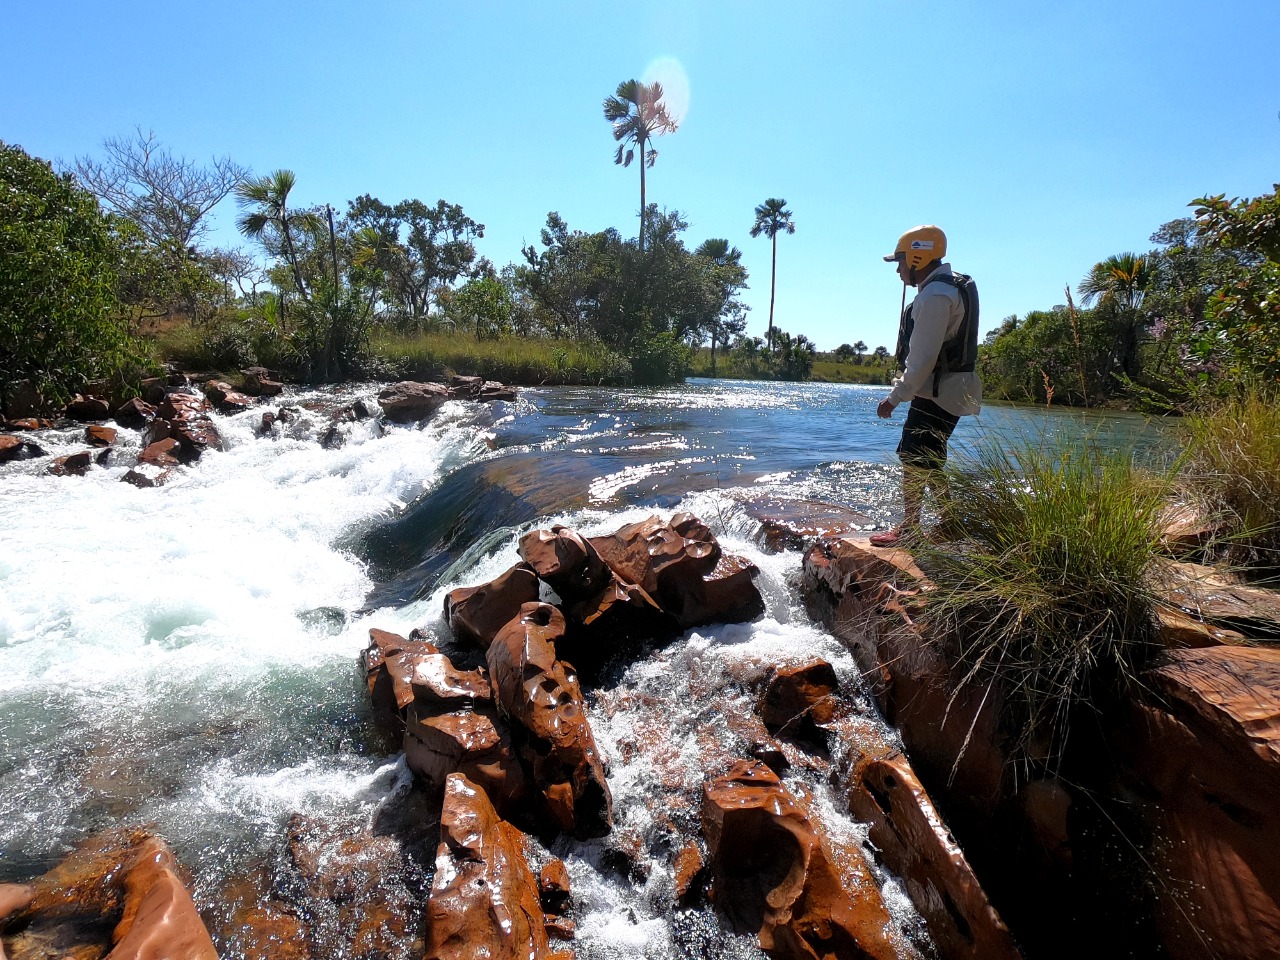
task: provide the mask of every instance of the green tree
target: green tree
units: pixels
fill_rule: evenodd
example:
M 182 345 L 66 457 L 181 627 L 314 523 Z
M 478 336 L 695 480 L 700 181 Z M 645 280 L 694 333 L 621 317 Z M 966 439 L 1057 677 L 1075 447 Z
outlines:
M 405 328 L 420 330 L 427 326 L 430 308 L 440 295 L 460 278 L 475 276 L 476 258 L 475 240 L 484 237 L 484 225 L 467 216 L 460 205 L 448 203 L 442 199 L 432 206 L 414 198 L 389 205 L 367 194 L 349 203 L 347 220 L 365 239 L 368 265 L 376 267 L 385 279 L 384 292 Z
M 710 338 L 710 376 L 716 376 L 716 350 L 718 344 L 726 345 L 743 332 L 746 324 L 746 306 L 736 299 L 738 292 L 746 286 L 746 270 L 741 264 L 741 250 L 730 245 L 727 239 L 711 238 L 699 245 L 693 254 L 706 262 L 705 290 L 707 295 L 704 308 L 704 319 L 700 325 L 700 333 L 705 333 Z
M 299 232 L 318 233 L 321 229 L 320 217 L 313 211 L 296 211 L 289 208 L 289 196 L 296 184 L 296 177 L 292 171 L 281 169 L 260 178 L 243 181 L 235 189 L 236 201 L 245 212 L 237 219 L 237 227 L 245 237 L 262 242 L 269 251 L 280 250 L 292 274 L 296 291 L 303 301 L 309 303 L 311 298 L 308 284 L 304 280 L 298 246 Z
M 644 252 L 647 205 L 646 194 L 645 169 L 653 167 L 658 154 L 651 144 L 655 136 L 676 132 L 678 124 L 669 115 L 666 105 L 662 102 L 663 90 L 660 83 L 645 84 L 632 79 L 619 83 L 616 93 L 603 101 L 604 118 L 612 124 L 613 137 L 618 143 L 614 164 L 629 167 L 638 149 L 640 156 L 640 218 L 639 249 Z
M 785 208 L 786 200 L 771 198 L 755 208 L 755 222 L 749 234 L 754 238 L 764 235 L 770 238 L 772 246 L 771 289 L 767 341 L 771 351 L 773 347 L 773 325 L 776 288 L 776 238 L 779 233 L 795 234 L 795 226 L 792 220 L 792 212 Z
M 1131 378 L 1137 374 L 1138 342 L 1143 320 L 1139 310 L 1150 276 L 1146 257 L 1129 252 L 1111 256 L 1095 265 L 1077 289 L 1084 306 L 1097 301 L 1100 311 L 1113 320 L 1116 362 L 1123 374 Z
M 885 346 L 881 345 L 882 346 L 877 346 L 873 352 L 873 356 L 880 365 L 887 365 L 889 357 L 889 352 Z
M 857 362 L 860 366 L 862 362 L 862 356 L 868 349 L 867 344 L 863 341 L 859 340 L 853 345 L 856 356 Z
M 853 345 L 844 342 L 835 349 L 834 354 L 837 360 L 841 362 L 846 362 L 858 352 Z M 865 350 L 865 344 L 859 341 L 862 350 Z
M 0 401 L 11 395 L 20 382 L 28 381 L 46 402 L 62 402 L 89 380 L 127 375 L 143 354 L 130 335 L 116 295 L 121 248 L 112 217 L 101 212 L 96 199 L 69 174 L 57 175 L 46 161 L 32 157 L 19 147 L 0 142 Z
M 478 340 L 494 340 L 511 327 L 513 315 L 513 304 L 507 287 L 496 276 L 488 275 L 472 278 L 452 293 L 448 301 L 447 314 L 459 328 L 470 327 Z

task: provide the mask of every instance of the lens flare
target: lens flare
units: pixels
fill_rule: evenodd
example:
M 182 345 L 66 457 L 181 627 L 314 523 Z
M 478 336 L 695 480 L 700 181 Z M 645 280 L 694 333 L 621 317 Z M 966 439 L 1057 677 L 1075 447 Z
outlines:
M 662 56 L 651 61 L 645 70 L 642 79 L 645 84 L 659 82 L 663 89 L 663 99 L 673 120 L 680 125 L 688 117 L 691 95 L 689 80 L 684 68 L 676 58 L 669 56 Z

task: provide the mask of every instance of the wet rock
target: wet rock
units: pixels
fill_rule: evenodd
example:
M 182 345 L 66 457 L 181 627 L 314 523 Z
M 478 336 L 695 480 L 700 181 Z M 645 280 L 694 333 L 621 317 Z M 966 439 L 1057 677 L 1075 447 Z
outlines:
M 1272 647 L 1219 646 L 1171 651 L 1142 678 L 1152 692 L 1116 722 L 1114 736 L 1124 759 L 1138 777 L 1151 801 L 1145 810 L 1152 830 L 1160 839 L 1153 853 L 1158 874 L 1170 878 L 1156 889 L 1156 910 L 1161 942 L 1168 957 L 1187 958 L 1205 955 L 1204 943 L 1212 943 L 1215 955 L 1236 958 L 1280 957 L 1280 650 Z
M 1168 563 L 1162 571 L 1166 585 L 1166 598 L 1170 604 L 1179 607 L 1189 616 L 1212 627 L 1237 632 L 1248 640 L 1274 642 L 1280 639 L 1280 592 L 1234 582 L 1213 569 L 1189 563 Z
M 414 702 L 428 710 L 447 710 L 488 706 L 493 699 L 488 678 L 483 669 L 471 670 L 459 670 L 444 653 L 429 653 L 416 659 L 412 670 L 410 682 Z
M 567 611 L 568 628 L 566 634 L 557 644 L 562 658 L 591 673 L 615 656 L 627 653 L 640 643 L 673 637 L 681 631 L 677 620 L 661 608 L 649 594 L 636 584 L 625 583 L 609 570 L 605 587 L 596 594 L 570 606 Z
M 789 768 L 790 764 L 780 744 L 771 738 L 759 738 L 753 742 L 749 750 L 751 757 L 763 763 L 780 776 Z
M 405 381 L 393 385 L 380 392 L 378 400 L 387 419 L 396 423 L 409 423 L 429 419 L 438 408 L 450 398 L 449 389 L 442 384 Z
M 223 381 L 213 380 L 208 380 L 204 387 L 205 396 L 217 409 L 225 413 L 231 413 L 240 412 L 248 408 L 253 402 L 252 398 L 236 390 L 229 384 Z
M 742 558 L 722 556 L 720 546 L 706 525 L 690 514 L 678 514 L 666 523 L 655 517 L 624 526 L 610 536 L 590 538 L 590 543 L 622 582 L 638 584 L 684 629 L 716 622 L 741 622 L 757 618 L 764 610 L 763 600 L 752 581 L 758 572 L 754 565 Z
M 34 442 L 10 435 L 0 435 L 0 463 L 31 459 L 47 456 L 46 451 Z
M 136 429 L 151 421 L 158 414 L 155 406 L 139 398 L 132 398 L 119 406 L 114 413 L 114 419 L 122 426 Z
M 444 599 L 444 618 L 457 638 L 485 651 L 500 629 L 519 614 L 523 604 L 537 601 L 539 593 L 538 578 L 527 564 L 521 563 L 512 567 L 493 581 L 474 587 L 459 588 L 449 592 Z
M 875 521 L 860 512 L 841 506 L 813 501 L 784 499 L 773 497 L 753 497 L 743 502 L 744 512 L 762 525 L 758 539 L 764 548 L 772 552 L 780 552 L 787 549 L 803 550 L 819 541 L 875 528 Z
M 161 418 L 154 418 L 144 425 L 141 435 L 141 444 L 144 449 L 153 444 L 166 439 L 175 439 L 171 422 Z
M 421 955 L 420 927 L 423 913 L 420 888 L 424 873 L 400 838 L 375 832 L 363 826 L 294 814 L 287 827 L 288 856 L 294 872 L 291 904 L 296 912 L 308 920 L 307 935 L 314 956 L 376 957 L 385 960 L 414 960 Z
M 542 812 L 561 830 L 580 838 L 603 835 L 610 829 L 611 799 L 602 763 L 587 719 L 583 699 L 576 675 L 556 657 L 555 642 L 564 635 L 565 621 L 559 610 L 549 604 L 529 603 L 495 637 L 486 655 L 495 702 L 502 714 L 510 719 L 518 749 L 542 799 Z
M 101 425 L 91 424 L 86 427 L 85 438 L 90 445 L 96 447 L 109 447 L 114 443 L 117 437 L 117 429 Z
M 110 407 L 106 400 L 97 396 L 76 394 L 73 399 L 65 406 L 64 415 L 70 419 L 80 421 L 93 421 L 107 419 L 110 413 Z
M 181 463 L 178 455 L 181 451 L 181 446 L 178 440 L 171 438 L 166 438 L 152 443 L 145 447 L 139 454 L 137 463 L 163 467 L 176 466 Z
M 369 631 L 370 640 L 364 653 L 364 667 L 367 687 L 370 697 L 375 725 L 390 743 L 399 743 L 405 730 L 405 711 L 414 701 L 414 693 L 412 685 L 414 670 L 424 658 L 440 652 L 431 644 L 421 640 L 410 640 L 390 632 L 374 628 Z
M 251 367 L 240 371 L 244 384 L 244 392 L 253 396 L 275 396 L 280 394 L 284 388 L 279 374 L 262 367 Z
M 836 713 L 838 681 L 833 667 L 827 661 L 817 658 L 798 664 L 780 666 L 768 682 L 759 702 L 759 714 L 771 733 L 782 733 L 794 736 L 813 736 L 819 733 L 814 727 L 830 723 Z
M 447 780 L 441 820 L 441 837 L 427 911 L 425 958 L 432 960 L 469 960 L 478 956 L 498 960 L 540 960 L 550 955 L 536 881 L 524 855 L 522 835 L 511 825 L 499 819 L 486 794 L 462 775 L 453 773 Z
M 165 842 L 142 831 L 113 831 L 95 836 L 30 885 L 33 896 L 22 910 L 22 925 L 4 936 L 4 947 L 12 960 L 52 956 L 88 960 L 109 955 L 112 960 L 150 960 L 161 957 L 177 960 L 217 960 L 213 943 L 180 877 L 178 864 Z M 17 903 L 28 898 L 21 890 Z
M 1241 644 L 1246 642 L 1244 635 L 1236 631 L 1214 625 L 1183 612 L 1161 607 L 1156 610 L 1157 630 L 1157 642 L 1163 647 L 1186 648 L 1196 648 L 1226 644 Z
M 165 394 L 163 398 L 157 406 L 157 415 L 161 418 L 171 421 L 179 421 L 188 420 L 206 415 L 212 409 L 210 404 L 204 398 L 185 391 L 173 391 Z
M 975 874 L 904 757 L 868 758 L 856 768 L 849 803 L 851 812 L 860 820 L 870 824 L 870 839 L 889 870 L 900 879 L 924 919 L 940 956 L 949 960 L 1020 960 L 1019 952 L 1007 927 L 990 903 Z
M 442 791 L 450 774 L 461 773 L 483 790 L 494 805 L 506 816 L 517 817 L 526 805 L 529 789 L 527 779 L 506 730 L 500 726 L 491 710 L 460 709 L 442 713 L 415 705 L 408 709 L 403 745 L 406 763 L 430 790 Z
M 554 525 L 550 530 L 542 529 L 533 531 L 521 538 L 519 545 L 519 555 L 538 577 L 552 588 L 565 604 L 573 604 L 599 593 L 609 580 L 611 571 L 587 540 L 573 530 L 562 525 Z
M 186 419 L 172 421 L 172 436 L 179 441 L 182 449 L 181 453 L 183 461 L 189 463 L 200 457 L 207 449 L 223 450 L 223 440 L 212 420 L 203 415 Z
M 120 479 L 140 488 L 151 488 L 163 486 L 177 476 L 176 469 L 155 464 L 145 463 L 140 463 L 131 469 Z
M 516 397 L 516 388 L 494 381 L 485 381 L 480 391 L 478 399 L 485 402 L 500 401 L 514 401 Z
M 696 900 L 706 879 L 706 863 L 702 851 L 697 842 L 691 840 L 684 845 L 677 854 L 674 863 L 675 894 L 678 902 L 685 905 Z
M 474 399 L 478 398 L 484 385 L 483 377 L 454 375 L 448 379 L 448 388 L 450 399 Z
M 26 417 L 17 418 L 3 421 L 4 430 L 5 429 L 17 432 L 34 431 L 44 429 L 51 429 L 53 426 L 52 422 L 42 418 Z
M 77 453 L 56 458 L 47 468 L 47 472 L 56 476 L 84 476 L 88 471 L 93 460 L 93 454 L 88 450 Z
M 140 384 L 141 397 L 143 401 L 151 405 L 158 405 L 164 398 L 167 388 L 167 378 L 163 377 L 143 378 Z
M 842 886 L 841 873 L 803 808 L 769 768 L 759 762 L 739 761 L 727 774 L 708 783 L 704 791 L 703 826 L 709 848 L 715 904 L 739 930 L 758 934 L 760 945 L 772 957 L 810 960 L 828 957 L 870 958 L 889 960 L 905 955 L 890 941 L 891 920 L 867 865 L 852 847 L 841 851 L 845 875 L 856 888 L 852 896 Z
M 570 877 L 567 868 L 562 860 L 552 857 L 540 871 L 538 880 L 540 902 L 544 913 L 559 916 L 566 916 L 570 911 L 572 906 Z

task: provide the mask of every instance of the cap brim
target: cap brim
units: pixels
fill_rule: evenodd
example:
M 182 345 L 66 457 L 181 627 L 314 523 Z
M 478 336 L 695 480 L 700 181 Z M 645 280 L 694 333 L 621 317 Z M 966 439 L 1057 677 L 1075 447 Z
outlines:
M 900 255 L 895 253 L 894 255 L 884 256 L 883 259 L 886 262 L 896 262 L 901 259 Z

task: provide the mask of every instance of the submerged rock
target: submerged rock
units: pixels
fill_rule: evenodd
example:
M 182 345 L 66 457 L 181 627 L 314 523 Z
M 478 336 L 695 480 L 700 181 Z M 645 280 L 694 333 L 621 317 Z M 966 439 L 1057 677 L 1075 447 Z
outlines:
M 799 664 L 786 664 L 779 666 L 768 682 L 760 700 L 759 708 L 760 716 L 771 733 L 784 733 L 794 736 L 812 736 L 816 734 L 815 727 L 830 723 L 836 712 L 836 698 L 838 682 L 834 669 L 827 661 L 816 658 Z

